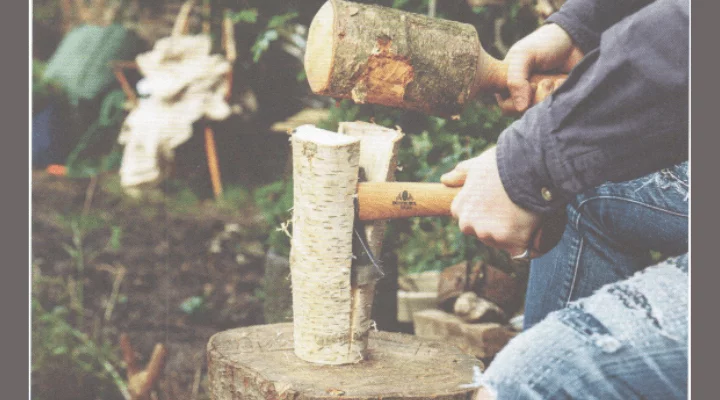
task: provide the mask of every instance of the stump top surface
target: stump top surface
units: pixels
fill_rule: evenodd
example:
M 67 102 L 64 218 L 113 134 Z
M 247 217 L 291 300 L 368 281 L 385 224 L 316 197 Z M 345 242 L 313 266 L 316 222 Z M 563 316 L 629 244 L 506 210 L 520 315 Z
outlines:
M 269 325 L 260 325 L 229 330 L 213 335 L 208 344 L 208 356 L 209 368 L 237 371 L 239 375 L 260 376 L 285 392 L 293 392 L 304 398 L 340 397 L 344 399 L 359 398 L 432 398 L 454 396 L 474 390 L 473 383 L 475 369 L 483 369 L 482 362 L 449 344 L 421 339 L 411 335 L 385 332 L 370 332 L 367 360 L 356 364 L 337 366 L 318 365 L 301 360 L 293 352 L 293 323 Z

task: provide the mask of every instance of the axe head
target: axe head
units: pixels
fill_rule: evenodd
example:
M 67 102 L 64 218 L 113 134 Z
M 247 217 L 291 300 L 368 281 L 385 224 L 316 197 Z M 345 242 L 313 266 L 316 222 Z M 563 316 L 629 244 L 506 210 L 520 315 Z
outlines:
M 372 252 L 368 244 L 364 223 L 356 216 L 354 221 L 352 247 L 353 259 L 351 267 L 351 280 L 353 287 L 362 286 L 375 283 L 385 275 L 379 260 Z

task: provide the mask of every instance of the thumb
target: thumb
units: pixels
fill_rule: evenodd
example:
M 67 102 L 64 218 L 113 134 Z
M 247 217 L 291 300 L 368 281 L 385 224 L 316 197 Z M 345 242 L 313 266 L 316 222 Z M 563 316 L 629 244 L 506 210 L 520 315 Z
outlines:
M 462 162 L 458 163 L 454 169 L 443 175 L 442 175 L 440 179 L 443 184 L 449 187 L 459 187 L 463 186 L 467 177 L 468 171 L 468 164 L 467 160 Z

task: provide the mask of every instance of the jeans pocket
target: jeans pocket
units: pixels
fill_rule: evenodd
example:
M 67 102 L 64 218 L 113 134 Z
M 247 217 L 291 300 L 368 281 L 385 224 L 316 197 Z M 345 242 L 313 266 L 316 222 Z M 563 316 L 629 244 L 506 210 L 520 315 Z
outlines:
M 670 168 L 665 168 L 658 172 L 657 179 L 658 186 L 663 189 L 671 189 L 676 190 L 687 199 L 689 198 L 688 162 L 684 162 L 682 163 Z

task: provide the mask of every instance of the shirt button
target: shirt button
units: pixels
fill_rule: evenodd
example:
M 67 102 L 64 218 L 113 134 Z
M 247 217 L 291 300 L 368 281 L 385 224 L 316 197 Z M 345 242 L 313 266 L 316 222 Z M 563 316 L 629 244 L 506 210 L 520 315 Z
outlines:
M 553 195 L 551 191 L 548 188 L 544 187 L 541 190 L 541 194 L 543 199 L 548 202 L 552 201 L 553 197 Z

